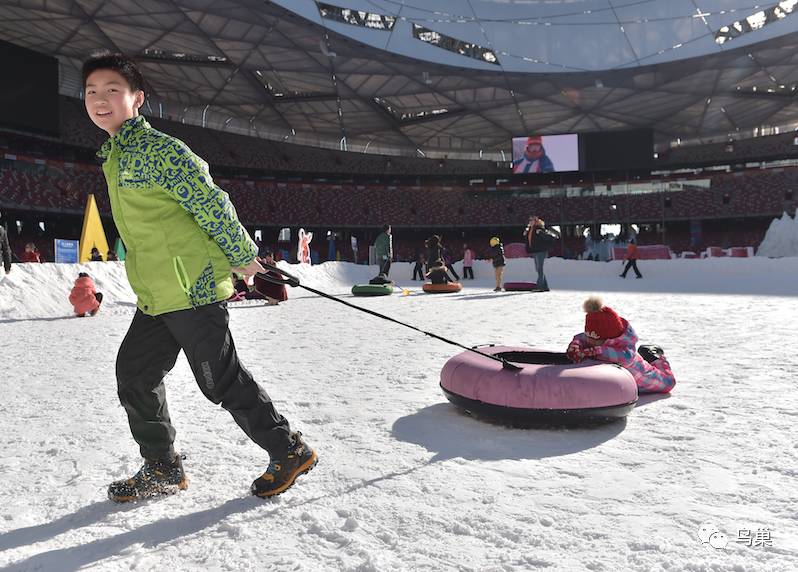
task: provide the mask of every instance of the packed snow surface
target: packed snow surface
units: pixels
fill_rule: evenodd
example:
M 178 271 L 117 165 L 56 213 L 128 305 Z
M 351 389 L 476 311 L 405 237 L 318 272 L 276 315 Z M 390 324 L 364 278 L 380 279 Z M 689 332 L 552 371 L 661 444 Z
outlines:
M 456 295 L 423 295 L 407 264 L 395 264 L 391 275 L 404 290 L 383 298 L 352 298 L 351 284 L 367 282 L 377 268 L 340 263 L 291 267 L 307 285 L 467 345 L 498 343 L 562 350 L 585 323 L 580 303 L 593 292 L 634 324 L 642 342 L 663 345 L 678 381 L 671 397 L 644 397 L 626 421 L 596 428 L 520 430 L 488 424 L 461 413 L 446 401 L 438 385 L 441 366 L 461 349 L 296 288 L 287 302 L 274 307 L 250 304 L 230 307 L 231 327 L 241 359 L 319 455 L 319 465 L 282 496 L 266 501 L 248 495 L 249 483 L 267 467 L 268 455 L 248 440 L 226 412 L 203 398 L 182 355 L 167 379 L 169 405 L 191 486 L 177 495 L 123 506 L 105 500 L 107 483 L 134 474 L 141 462 L 115 391 L 114 357 L 136 307 L 121 263 L 18 265 L 0 279 L 0 348 L 3 392 L 0 401 L 0 570 L 392 571 L 397 570 L 525 571 L 530 570 L 748 571 L 798 569 L 797 394 L 798 258 L 641 261 L 642 280 L 618 278 L 621 262 L 546 261 L 551 293 L 494 293 L 489 262 L 475 264 L 477 279 Z M 80 270 L 88 271 L 107 298 L 96 318 L 72 318 L 66 295 Z M 530 259 L 510 260 L 507 280 L 535 279 Z

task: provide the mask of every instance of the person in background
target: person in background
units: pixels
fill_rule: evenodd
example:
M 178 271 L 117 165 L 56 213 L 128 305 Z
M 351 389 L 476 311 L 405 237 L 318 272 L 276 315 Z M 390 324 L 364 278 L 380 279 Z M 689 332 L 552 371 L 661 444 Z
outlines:
M 0 223 L 0 256 L 1 254 L 5 273 L 9 274 L 11 270 L 12 260 L 12 252 L 9 243 L 7 234 L 4 226 Z
M 118 257 L 115 252 L 111 249 L 109 249 L 106 256 L 106 261 L 118 261 Z
M 352 235 L 350 238 L 350 243 L 352 251 L 353 261 L 354 264 L 358 264 L 358 240 L 356 236 Z
M 91 278 L 87 273 L 80 272 L 69 295 L 69 300 L 73 307 L 76 316 L 81 317 L 95 316 L 99 310 L 103 297 L 102 293 L 96 292 L 95 284 Z
M 267 300 L 268 305 L 275 305 L 288 299 L 287 290 L 285 284 L 276 284 L 265 279 L 256 274 L 253 279 L 253 285 L 246 297 L 248 299 L 263 299 Z M 267 249 L 264 253 L 264 257 L 259 257 L 258 261 L 266 268 L 265 275 L 279 279 L 281 276 L 269 267 L 276 265 L 272 252 Z
M 466 243 L 463 246 L 464 251 L 463 252 L 464 257 L 463 260 L 463 279 L 474 279 L 473 268 L 472 268 L 474 260 L 474 252 Z
M 545 221 L 537 216 L 534 216 L 529 218 L 529 223 L 524 231 L 524 235 L 527 243 L 526 250 L 533 258 L 537 275 L 537 287 L 538 291 L 549 291 L 549 286 L 543 269 L 545 261 L 548 256 L 548 250 L 554 245 L 555 235 L 559 235 L 554 231 L 548 231 L 545 227 Z
M 502 278 L 506 262 L 503 245 L 498 237 L 492 237 L 489 242 L 491 249 L 490 253 L 494 269 L 496 284 L 494 291 L 502 291 Z
M 459 281 L 460 277 L 453 267 L 453 257 L 450 248 L 444 246 L 443 251 L 443 257 L 446 268 L 452 275 L 454 277 L 455 281 Z
M 424 266 L 426 262 L 425 254 L 421 249 L 416 253 L 415 266 L 414 264 L 413 275 L 412 280 L 416 280 L 417 275 L 419 280 L 424 280 Z
M 441 242 L 441 237 L 438 235 L 433 235 L 424 242 L 427 250 L 426 255 L 427 267 L 427 271 L 431 270 L 432 265 L 435 261 L 443 259 L 443 250 Z
M 625 279 L 626 275 L 630 268 L 634 270 L 637 279 L 643 278 L 637 266 L 637 246 L 635 240 L 631 239 L 628 244 L 626 252 L 626 258 L 627 262 L 623 271 L 619 276 Z
M 393 258 L 393 246 L 391 228 L 390 224 L 385 224 L 382 228 L 382 233 L 376 239 L 374 245 L 377 262 L 380 268 L 379 274 L 387 278 L 390 272 L 391 262 Z
M 103 261 L 103 258 L 101 254 L 98 249 L 99 248 L 93 247 L 91 250 L 90 260 L 93 261 Z
M 42 261 L 41 256 L 36 247 L 34 243 L 26 243 L 24 252 L 20 260 L 24 263 L 41 263 Z

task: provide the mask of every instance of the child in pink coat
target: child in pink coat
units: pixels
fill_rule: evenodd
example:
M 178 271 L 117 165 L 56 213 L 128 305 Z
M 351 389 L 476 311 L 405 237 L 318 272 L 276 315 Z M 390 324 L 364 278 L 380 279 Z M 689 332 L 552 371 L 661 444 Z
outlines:
M 73 306 L 75 314 L 79 317 L 94 316 L 98 311 L 103 297 L 101 293 L 97 293 L 93 281 L 90 276 L 86 273 L 81 272 L 76 280 L 69 297 L 69 301 Z
M 675 385 L 675 379 L 668 362 L 661 349 L 656 346 L 640 346 L 640 354 L 636 349 L 638 338 L 634 330 L 627 320 L 621 317 L 610 307 L 604 305 L 599 297 L 590 297 L 582 304 L 586 313 L 585 332 L 575 335 L 566 352 L 571 361 L 579 362 L 586 358 L 618 364 L 631 373 L 634 378 L 640 393 L 669 393 Z

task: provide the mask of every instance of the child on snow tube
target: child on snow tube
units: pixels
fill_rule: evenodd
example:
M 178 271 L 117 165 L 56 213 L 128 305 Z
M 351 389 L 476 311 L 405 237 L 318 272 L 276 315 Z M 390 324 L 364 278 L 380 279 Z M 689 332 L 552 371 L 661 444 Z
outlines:
M 93 316 L 98 312 L 103 298 L 102 293 L 97 293 L 92 279 L 87 273 L 81 272 L 76 280 L 69 296 L 69 301 L 73 306 L 74 312 L 78 317 Z
M 453 283 L 454 281 L 448 274 L 444 260 L 439 259 L 431 263 L 429 270 L 426 276 L 432 284 L 440 284 Z
M 567 355 L 573 362 L 579 362 L 586 358 L 618 364 L 631 373 L 640 393 L 669 393 L 675 385 L 675 379 L 668 362 L 661 349 L 655 346 L 640 346 L 640 354 L 636 349 L 638 338 L 634 330 L 627 320 L 619 316 L 612 308 L 604 305 L 599 297 L 589 297 L 583 305 L 586 316 L 584 333 L 576 334 L 567 349 Z

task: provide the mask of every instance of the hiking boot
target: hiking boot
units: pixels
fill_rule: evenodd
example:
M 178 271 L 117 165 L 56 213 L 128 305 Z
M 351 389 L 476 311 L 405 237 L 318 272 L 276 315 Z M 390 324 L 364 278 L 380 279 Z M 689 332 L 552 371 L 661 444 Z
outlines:
M 113 482 L 108 489 L 108 497 L 115 502 L 128 502 L 165 494 L 173 494 L 180 490 L 184 490 L 189 486 L 182 465 L 182 456 L 177 453 L 172 460 L 153 460 L 145 459 L 145 463 L 135 475 L 128 479 Z
M 281 458 L 272 458 L 266 471 L 252 483 L 251 490 L 252 494 L 264 498 L 271 497 L 282 493 L 293 485 L 297 477 L 308 472 L 315 467 L 317 460 L 317 455 L 301 438 L 301 432 L 291 433 L 294 443 Z

